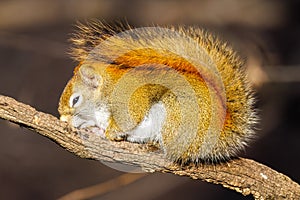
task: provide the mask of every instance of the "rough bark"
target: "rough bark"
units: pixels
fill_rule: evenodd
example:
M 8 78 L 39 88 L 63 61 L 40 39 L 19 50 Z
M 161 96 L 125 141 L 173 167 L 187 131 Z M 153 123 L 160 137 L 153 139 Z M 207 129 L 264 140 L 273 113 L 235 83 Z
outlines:
M 293 181 L 288 177 L 264 165 L 252 160 L 244 158 L 239 158 L 233 159 L 227 162 L 216 164 L 205 164 L 182 166 L 171 162 L 165 159 L 163 153 L 150 147 L 146 144 L 140 144 L 130 143 L 125 141 L 119 142 L 110 141 L 86 132 L 69 127 L 66 123 L 60 121 L 55 117 L 49 114 L 39 112 L 30 106 L 19 102 L 9 97 L 0 95 L 0 118 L 10 121 L 32 130 L 54 141 L 61 146 L 74 154 L 83 158 L 112 162 L 123 163 L 140 167 L 147 172 L 167 172 L 182 176 L 186 176 L 216 184 L 220 184 L 227 188 L 229 188 L 245 195 L 253 195 L 255 199 L 300 199 L 300 185 Z

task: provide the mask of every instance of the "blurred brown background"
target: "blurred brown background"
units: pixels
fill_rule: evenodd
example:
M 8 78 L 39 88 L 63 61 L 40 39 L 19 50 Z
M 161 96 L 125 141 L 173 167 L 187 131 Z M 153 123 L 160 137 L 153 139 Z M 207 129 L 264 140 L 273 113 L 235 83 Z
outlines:
M 202 26 L 227 41 L 245 58 L 250 77 L 257 91 L 257 106 L 260 112 L 261 122 L 257 132 L 257 139 L 241 155 L 263 163 L 289 176 L 295 181 L 300 182 L 300 137 L 299 133 L 300 97 L 300 30 L 298 16 L 299 1 L 262 0 L 242 1 L 235 0 L 213 1 L 208 0 L 198 1 L 163 1 L 113 0 L 109 1 L 33 0 L 0 0 L 0 94 L 11 96 L 40 110 L 58 116 L 57 105 L 59 97 L 67 81 L 72 75 L 72 71 L 76 63 L 70 59 L 67 53 L 69 45 L 68 39 L 73 31 L 75 20 L 85 20 L 93 18 L 104 19 L 108 22 L 124 18 L 131 24 L 138 26 L 153 24 L 167 25 L 176 24 Z M 81 159 L 68 152 L 51 141 L 37 134 L 2 120 L 0 120 L 0 199 L 56 199 L 73 190 L 105 182 L 123 173 L 95 161 Z M 167 174 L 151 174 L 134 183 L 93 199 L 153 199 L 157 200 L 170 199 L 252 199 L 218 186 Z

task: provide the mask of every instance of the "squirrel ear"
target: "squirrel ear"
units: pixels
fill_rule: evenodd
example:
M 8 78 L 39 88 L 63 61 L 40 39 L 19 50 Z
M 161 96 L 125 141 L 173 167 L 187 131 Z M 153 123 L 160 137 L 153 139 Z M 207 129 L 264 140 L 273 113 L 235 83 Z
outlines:
M 94 88 L 98 88 L 96 87 L 100 86 L 102 80 L 101 76 L 97 74 L 93 67 L 86 65 L 84 65 L 80 67 L 79 72 L 81 78 L 84 84 L 85 84 L 90 87 Z

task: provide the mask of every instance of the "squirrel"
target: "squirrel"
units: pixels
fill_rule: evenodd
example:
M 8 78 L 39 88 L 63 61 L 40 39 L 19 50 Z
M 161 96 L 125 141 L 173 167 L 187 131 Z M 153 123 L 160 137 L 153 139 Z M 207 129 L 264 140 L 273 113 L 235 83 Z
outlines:
M 248 80 L 241 59 L 229 46 L 202 29 L 193 27 L 162 27 L 158 26 L 134 28 L 126 24 L 109 25 L 99 21 L 78 24 L 78 30 L 71 39 L 73 45 L 71 54 L 79 64 L 74 70 L 74 74 L 67 84 L 60 98 L 58 110 L 62 121 L 66 121 L 76 128 L 86 128 L 94 133 L 111 140 L 124 140 L 141 143 L 151 143 L 157 145 L 165 154 L 167 158 L 175 162 L 181 162 L 220 161 L 232 158 L 247 145 L 254 135 L 254 126 L 257 121 L 257 116 L 254 106 L 254 93 Z

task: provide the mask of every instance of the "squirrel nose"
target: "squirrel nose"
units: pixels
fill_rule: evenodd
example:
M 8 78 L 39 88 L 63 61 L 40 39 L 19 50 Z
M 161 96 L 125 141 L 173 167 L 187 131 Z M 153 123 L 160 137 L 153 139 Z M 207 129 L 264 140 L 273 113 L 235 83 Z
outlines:
M 65 115 L 61 115 L 60 118 L 61 121 L 68 122 L 69 121 L 69 117 L 71 116 Z

